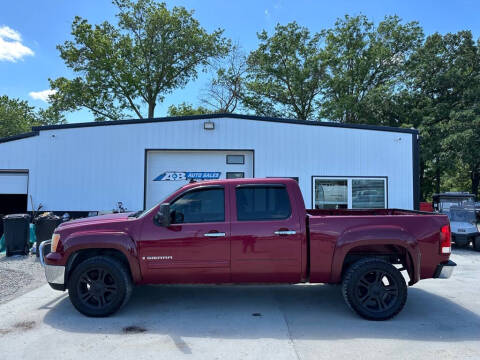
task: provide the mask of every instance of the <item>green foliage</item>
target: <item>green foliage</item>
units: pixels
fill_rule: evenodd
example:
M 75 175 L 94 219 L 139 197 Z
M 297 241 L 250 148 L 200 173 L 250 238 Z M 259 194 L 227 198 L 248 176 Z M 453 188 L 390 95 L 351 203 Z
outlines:
M 158 3 L 153 0 L 113 0 L 119 9 L 117 26 L 106 22 L 93 26 L 79 16 L 75 17 L 72 26 L 73 39 L 57 47 L 61 57 L 69 68 L 78 76 L 73 79 L 60 78 L 51 81 L 51 87 L 58 91 L 52 98 L 56 108 L 66 111 L 72 111 L 83 107 L 89 109 L 94 115 L 96 120 L 119 119 L 133 113 L 137 118 L 154 117 L 156 103 L 163 101 L 165 95 L 176 89 L 184 86 L 198 75 L 198 68 L 207 65 L 212 58 L 222 56 L 227 52 L 228 42 L 221 36 L 223 31 L 219 30 L 209 33 L 201 27 L 191 12 L 182 7 L 167 8 L 165 3 Z
M 411 58 L 408 64 L 408 72 L 411 95 L 411 113 L 418 115 L 414 125 L 421 130 L 422 142 L 421 152 L 424 178 L 422 182 L 423 197 L 427 198 L 433 193 L 458 188 L 451 179 L 455 179 L 457 184 L 465 184 L 469 178 L 470 188 L 464 187 L 460 190 L 477 193 L 480 180 L 480 104 L 480 52 L 478 44 L 475 44 L 469 31 L 462 31 L 455 34 L 434 34 L 428 37 L 423 45 Z
M 25 101 L 18 99 L 12 99 L 5 95 L 0 97 L 0 138 L 15 135 L 22 133 L 30 132 L 32 126 L 56 124 L 65 123 L 65 117 L 51 107 L 37 111 Z
M 403 24 L 397 16 L 388 16 L 375 27 L 364 15 L 354 17 L 346 16 L 342 19 L 338 19 L 333 28 L 324 31 L 325 39 L 325 47 L 323 53 L 324 61 L 327 67 L 323 96 L 321 100 L 320 117 L 340 122 L 398 126 L 402 123 L 395 112 L 396 104 L 396 94 L 403 88 L 402 79 L 405 63 L 413 51 L 421 44 L 423 36 L 421 27 L 415 22 Z
M 209 114 L 215 112 L 201 106 L 195 108 L 190 104 L 183 102 L 177 106 L 173 105 L 169 106 L 168 111 L 168 116 L 183 116 L 192 115 Z
M 311 119 L 317 111 L 317 105 L 325 72 L 320 49 L 321 41 L 320 34 L 311 34 L 307 28 L 299 26 L 295 21 L 286 25 L 277 25 L 273 35 L 269 36 L 265 30 L 257 35 L 260 42 L 258 49 L 250 53 L 248 60 L 248 75 L 246 84 L 247 92 L 243 100 L 247 106 L 260 115 L 291 117 L 303 120 Z

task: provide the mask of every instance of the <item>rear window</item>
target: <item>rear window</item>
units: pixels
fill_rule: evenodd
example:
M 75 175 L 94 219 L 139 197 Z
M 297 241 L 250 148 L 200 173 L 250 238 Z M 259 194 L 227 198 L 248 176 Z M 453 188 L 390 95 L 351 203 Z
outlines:
M 291 215 L 291 207 L 286 188 L 283 186 L 277 185 L 279 186 L 243 186 L 236 189 L 237 220 L 242 221 L 275 220 L 287 219 Z

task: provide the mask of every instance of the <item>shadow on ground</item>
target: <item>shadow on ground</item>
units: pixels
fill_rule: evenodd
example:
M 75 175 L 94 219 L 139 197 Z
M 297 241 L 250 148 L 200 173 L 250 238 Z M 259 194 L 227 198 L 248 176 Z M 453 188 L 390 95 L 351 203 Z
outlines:
M 44 319 L 45 323 L 62 331 L 86 333 L 115 334 L 125 333 L 123 329 L 133 326 L 145 330 L 128 336 L 141 336 L 152 333 L 168 335 L 181 345 L 182 337 L 236 338 L 243 339 L 268 338 L 284 338 L 288 336 L 294 339 L 340 339 L 367 338 L 456 342 L 480 339 L 480 316 L 447 299 L 418 288 L 410 288 L 406 307 L 396 318 L 383 322 L 364 321 L 348 309 L 343 300 L 338 286 L 318 285 L 272 286 L 143 286 L 135 289 L 129 304 L 112 317 L 98 319 L 85 317 L 76 311 L 65 294 L 41 308 L 50 308 Z

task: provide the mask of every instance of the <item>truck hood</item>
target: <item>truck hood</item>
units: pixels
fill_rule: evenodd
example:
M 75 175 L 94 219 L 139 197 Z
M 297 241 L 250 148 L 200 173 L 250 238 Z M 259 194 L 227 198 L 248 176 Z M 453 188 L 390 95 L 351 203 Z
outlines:
M 119 213 L 103 215 L 72 220 L 61 224 L 58 228 L 60 229 L 62 228 L 82 226 L 86 225 L 104 223 L 110 223 L 127 220 L 131 212 L 126 213 Z

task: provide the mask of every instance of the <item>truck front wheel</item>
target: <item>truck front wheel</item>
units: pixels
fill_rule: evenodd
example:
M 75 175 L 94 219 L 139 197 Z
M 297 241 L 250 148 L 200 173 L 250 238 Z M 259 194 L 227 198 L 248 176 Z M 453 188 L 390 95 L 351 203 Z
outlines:
M 108 316 L 119 310 L 129 299 L 132 289 L 132 282 L 129 273 L 123 264 L 115 258 L 104 256 L 96 256 L 87 259 L 75 267 L 68 281 L 68 286 L 69 298 L 76 309 L 84 315 L 94 317 L 103 317 Z
M 380 259 L 374 258 L 364 258 L 351 265 L 345 273 L 342 285 L 342 290 L 344 298 L 348 306 L 359 315 L 370 320 L 386 320 L 391 318 L 398 314 L 403 308 L 406 302 L 407 296 L 407 288 L 405 280 L 399 270 L 389 263 Z

